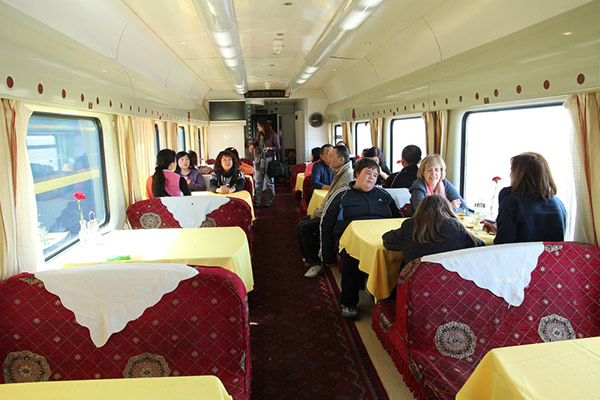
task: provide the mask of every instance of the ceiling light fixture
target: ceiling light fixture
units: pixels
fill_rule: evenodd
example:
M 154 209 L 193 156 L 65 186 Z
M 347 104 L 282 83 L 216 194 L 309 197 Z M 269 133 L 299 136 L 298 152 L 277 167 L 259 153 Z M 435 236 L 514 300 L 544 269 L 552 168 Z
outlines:
M 383 0 L 346 0 L 338 9 L 332 18 L 329 24 L 319 39 L 305 58 L 288 86 L 290 93 L 296 90 L 303 84 L 326 62 L 329 57 L 341 44 L 346 33 L 351 30 L 358 28 L 371 14 L 375 9 Z
M 236 92 L 242 94 L 248 90 L 246 78 L 245 66 L 243 61 L 239 37 L 232 0 L 193 0 L 197 12 L 210 38 L 213 45 L 226 69 L 227 73 Z

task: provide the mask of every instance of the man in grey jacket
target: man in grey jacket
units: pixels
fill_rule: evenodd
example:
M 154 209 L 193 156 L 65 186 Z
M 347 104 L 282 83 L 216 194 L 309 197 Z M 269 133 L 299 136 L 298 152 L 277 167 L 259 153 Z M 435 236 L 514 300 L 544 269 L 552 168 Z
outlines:
M 337 190 L 349 185 L 353 178 L 353 171 L 348 150 L 344 145 L 339 145 L 334 148 L 328 159 L 328 164 L 334 172 L 334 176 L 327 194 L 320 207 L 315 210 L 312 215 L 306 217 L 298 224 L 297 228 L 298 238 L 302 255 L 309 269 L 304 276 L 310 278 L 314 278 L 320 275 L 324 272 L 324 268 L 319 256 L 320 238 L 320 220 L 324 208 L 327 203 L 333 196 Z

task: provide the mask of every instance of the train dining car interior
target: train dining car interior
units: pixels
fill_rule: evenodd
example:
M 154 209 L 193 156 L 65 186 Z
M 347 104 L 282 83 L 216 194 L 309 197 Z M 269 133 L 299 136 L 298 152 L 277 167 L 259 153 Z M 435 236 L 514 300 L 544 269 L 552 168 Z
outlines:
M 169 0 L 0 0 L 0 182 L 0 399 L 43 398 L 366 399 L 598 398 L 600 387 L 600 127 L 600 9 L 599 0 Z

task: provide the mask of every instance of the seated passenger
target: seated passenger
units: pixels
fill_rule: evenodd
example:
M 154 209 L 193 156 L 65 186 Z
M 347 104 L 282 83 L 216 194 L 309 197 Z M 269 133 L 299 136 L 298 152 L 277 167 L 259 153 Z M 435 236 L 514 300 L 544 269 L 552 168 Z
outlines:
M 494 240 L 495 244 L 520 242 L 543 241 L 564 241 L 566 221 L 566 210 L 561 200 L 556 197 L 557 190 L 548 164 L 544 157 L 538 153 L 526 152 L 511 158 L 511 186 L 503 188 L 499 194 L 499 210 L 496 224 L 489 221 L 484 222 L 484 229 L 489 232 L 495 232 L 496 236 Z
M 245 180 L 244 174 L 239 168 L 240 162 L 230 150 L 220 151 L 215 161 L 214 168 L 210 181 L 210 190 L 215 193 L 225 194 L 242 191 L 244 186 Z
M 240 165 L 239 169 L 246 175 L 253 175 L 255 170 L 254 166 L 249 164 L 247 164 L 241 161 L 238 151 L 233 147 L 229 147 L 225 150 L 228 150 L 232 152 L 237 160 L 238 160 Z
M 381 172 L 379 176 L 377 181 L 377 185 L 382 185 L 385 179 L 387 179 L 391 173 L 390 169 L 388 167 L 385 162 L 382 151 L 377 147 L 370 147 L 364 154 L 365 158 L 366 157 L 374 158 L 380 166 Z
M 186 151 L 182 151 L 177 153 L 176 157 L 176 161 L 177 167 L 175 168 L 175 172 L 185 179 L 191 191 L 206 191 L 206 186 L 205 179 L 198 169 L 193 166 L 190 155 Z
M 311 174 L 311 186 L 313 190 L 318 189 L 328 190 L 332 181 L 333 177 L 333 172 L 328 165 L 328 159 L 333 147 L 331 144 L 326 144 L 321 147 L 320 156 L 320 160 L 314 164 Z
M 424 197 L 433 194 L 439 194 L 448 199 L 451 203 L 453 209 L 461 208 L 466 209 L 468 208 L 465 202 L 451 183 L 445 178 L 446 166 L 444 161 L 439 154 L 431 154 L 424 158 L 421 163 L 417 175 L 418 179 L 414 181 L 409 190 L 411 194 L 411 204 L 408 216 L 414 215 L 417 208 Z
M 311 162 L 307 165 L 305 170 L 304 173 L 305 178 L 311 175 L 314 164 L 320 160 L 321 149 L 320 147 L 316 147 L 311 150 Z
M 146 194 L 148 198 L 165 197 L 174 196 L 191 195 L 191 192 L 185 179 L 173 171 L 176 165 L 176 155 L 174 151 L 169 149 L 163 149 L 158 152 L 157 157 L 157 164 L 155 168 L 155 173 L 147 179 L 146 188 Z
M 412 184 L 417 178 L 418 164 L 421 159 L 421 151 L 419 147 L 414 145 L 407 145 L 402 152 L 402 158 L 400 161 L 403 167 L 402 171 L 391 174 L 385 181 L 382 186 L 385 188 L 410 188 Z
M 384 247 L 389 250 L 402 251 L 405 258 L 405 263 L 412 260 L 426 255 L 485 245 L 482 241 L 470 233 L 458 219 L 447 199 L 440 195 L 435 194 L 426 197 L 421 201 L 413 218 L 405 220 L 400 228 L 387 232 L 382 236 Z
M 336 146 L 330 156 L 330 165 L 334 173 L 334 176 L 330 188 L 321 205 L 310 215 L 305 217 L 297 224 L 297 233 L 302 256 L 309 269 L 304 276 L 308 278 L 314 278 L 320 275 L 324 272 L 324 267 L 319 257 L 319 244 L 320 222 L 324 207 L 332 196 L 340 189 L 347 187 L 353 179 L 353 170 L 350 162 L 348 149 L 344 146 Z
M 355 165 L 355 174 L 356 180 L 348 186 L 337 191 L 324 207 L 321 223 L 321 250 L 324 263 L 330 267 L 335 267 L 340 237 L 351 221 L 356 220 L 389 218 L 398 216 L 399 212 L 391 196 L 383 189 L 375 186 L 376 181 L 379 174 L 379 166 L 373 159 L 365 158 L 357 161 Z M 358 317 L 359 290 L 362 288 L 366 274 L 358 269 L 359 261 L 348 254 L 343 250 L 340 254 L 342 262 L 341 302 L 342 315 L 346 318 L 354 319 Z

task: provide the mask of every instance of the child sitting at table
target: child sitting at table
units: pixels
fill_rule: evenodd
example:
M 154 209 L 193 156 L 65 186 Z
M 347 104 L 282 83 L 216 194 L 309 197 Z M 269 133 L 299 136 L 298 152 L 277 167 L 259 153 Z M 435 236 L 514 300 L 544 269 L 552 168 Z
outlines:
M 336 267 L 336 255 L 339 245 L 339 240 L 347 226 L 354 220 L 378 219 L 394 217 L 398 217 L 400 213 L 390 195 L 384 189 L 375 186 L 380 171 L 378 163 L 369 157 L 357 161 L 354 168 L 356 180 L 338 191 L 325 205 L 321 221 L 321 251 L 323 262 L 330 267 Z M 366 274 L 358 269 L 359 261 L 352 257 L 343 250 L 340 254 L 342 260 L 341 303 L 342 316 L 351 319 L 356 319 L 359 313 L 357 306 L 359 299 L 359 291 L 363 286 Z
M 217 157 L 214 166 L 214 170 L 211 176 L 210 183 L 210 190 L 215 193 L 227 194 L 242 191 L 244 186 L 245 180 L 243 172 L 239 170 L 240 162 L 230 150 L 220 151 Z
M 146 186 L 146 194 L 148 198 L 165 197 L 174 196 L 191 195 L 191 192 L 185 179 L 178 174 L 174 172 L 176 165 L 176 153 L 170 149 L 163 149 L 158 152 L 157 157 L 157 161 L 154 174 L 147 179 Z
M 435 194 L 424 197 L 421 201 L 413 218 L 405 220 L 399 229 L 389 231 L 382 236 L 385 249 L 404 252 L 405 263 L 412 260 L 426 255 L 485 245 L 482 241 L 469 232 L 458 219 L 452 209 L 449 201 L 441 195 Z

